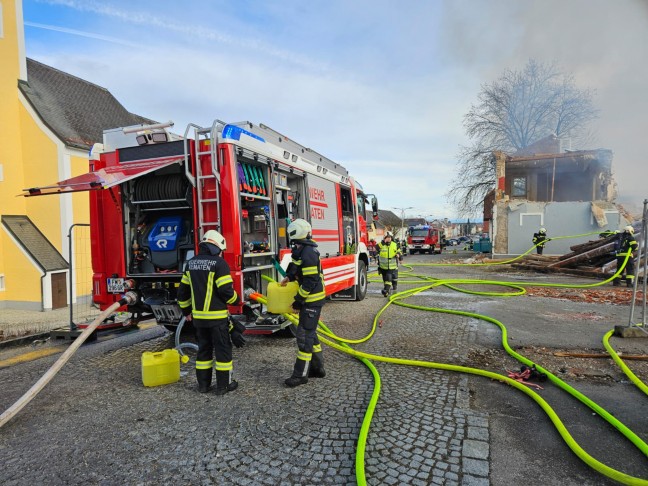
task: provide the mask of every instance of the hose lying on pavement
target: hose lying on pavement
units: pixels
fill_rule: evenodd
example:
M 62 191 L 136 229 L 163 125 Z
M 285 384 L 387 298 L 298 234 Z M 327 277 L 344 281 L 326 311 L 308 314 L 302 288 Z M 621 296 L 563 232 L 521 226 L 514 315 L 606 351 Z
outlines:
M 10 420 L 36 396 L 51 380 L 85 341 L 108 316 L 124 305 L 129 304 L 134 304 L 137 300 L 137 295 L 133 292 L 127 292 L 123 298 L 113 304 L 99 315 L 73 342 L 68 348 L 39 380 L 18 400 L 0 416 L 0 428 Z
M 586 452 L 574 439 L 552 407 L 537 393 L 518 382 L 506 376 L 481 369 L 435 362 L 388 357 L 357 351 L 343 342 L 339 343 L 326 339 L 324 335 L 337 341 L 348 341 L 335 335 L 319 320 L 320 342 L 358 359 L 371 369 L 374 380 L 374 389 L 361 426 L 356 454 L 356 480 L 358 485 L 366 486 L 364 456 L 367 438 L 373 416 L 381 388 L 380 376 L 371 361 L 376 361 L 403 365 L 424 367 L 466 373 L 490 378 L 510 385 L 528 396 L 538 404 L 551 421 L 567 445 L 579 459 L 596 471 L 623 484 L 648 486 L 647 480 L 629 475 L 615 469 L 599 461 Z M 397 302 L 398 299 L 417 293 L 431 286 L 407 290 L 393 295 L 381 311 L 392 303 L 416 309 L 450 313 L 479 318 L 498 324 L 506 337 L 506 328 L 498 321 L 490 317 L 468 312 L 430 308 Z M 631 431 L 603 409 L 565 384 L 572 391 L 584 398 L 584 402 L 611 423 L 627 438 L 645 454 L 648 452 L 646 444 Z M 251 298 L 263 304 L 268 304 L 264 295 L 252 294 Z M 293 315 L 283 314 L 292 322 L 297 325 L 299 320 Z M 554 383 L 560 380 L 542 368 L 537 368 L 548 374 Z M 441 285 L 442 281 L 434 282 L 433 286 Z M 521 356 L 516 356 L 524 362 L 528 361 Z M 507 284 L 498 282 L 488 282 L 503 285 Z
M 603 342 L 604 346 L 610 355 L 617 365 L 621 368 L 624 373 L 644 394 L 648 395 L 648 386 L 640 380 L 624 362 L 616 351 L 612 347 L 609 342 L 609 338 L 614 334 L 614 329 L 608 331 L 603 338 Z M 623 358 L 628 360 L 628 355 Z
M 502 332 L 502 344 L 507 353 L 519 361 L 530 366 L 534 366 L 548 377 L 552 383 L 567 392 L 590 408 L 614 427 L 640 450 L 644 455 L 648 456 L 648 445 L 611 414 L 584 395 L 568 385 L 550 372 L 520 355 L 511 349 L 507 341 L 507 330 L 502 323 L 490 317 L 470 312 L 421 306 L 404 303 L 403 299 L 432 288 L 442 286 L 465 293 L 493 296 L 511 296 L 525 294 L 525 286 L 535 286 L 561 288 L 584 288 L 597 287 L 609 282 L 620 275 L 628 260 L 628 255 L 622 265 L 609 279 L 593 284 L 553 284 L 533 282 L 504 282 L 470 279 L 438 279 L 421 275 L 411 275 L 430 283 L 421 287 L 403 291 L 390 296 L 389 302 L 379 311 L 378 316 L 392 303 L 400 306 L 427 311 L 455 314 L 484 320 L 497 325 Z M 323 343 L 359 358 L 365 358 L 377 361 L 450 370 L 491 377 L 510 384 L 535 400 L 547 414 L 566 443 L 579 458 L 593 469 L 623 484 L 640 485 L 648 485 L 648 480 L 631 476 L 616 470 L 598 461 L 585 452 L 574 440 L 553 410 L 534 392 L 511 382 L 510 378 L 500 375 L 496 378 L 487 371 L 444 364 L 378 356 L 360 352 L 339 349 L 339 345 L 320 337 Z M 471 291 L 463 287 L 467 284 L 498 285 L 513 288 L 514 292 L 507 293 Z M 647 392 L 646 386 L 618 359 L 615 359 L 625 372 L 642 391 Z M 415 264 L 415 266 L 474 266 L 471 264 Z M 615 354 L 606 341 L 614 331 L 610 331 L 604 338 L 604 344 L 614 359 Z M 486 263 L 481 265 L 495 265 L 507 262 Z M 337 340 L 337 336 L 323 333 L 331 338 Z M 401 278 L 400 283 L 420 283 L 420 279 L 416 282 L 404 282 Z M 407 269 L 412 270 L 412 265 L 406 265 Z
M 342 339 L 329 331 L 320 324 L 320 338 L 321 342 L 357 358 L 403 365 L 418 366 L 461 372 L 484 376 L 509 384 L 532 398 L 546 413 L 567 445 L 585 464 L 602 474 L 624 484 L 635 485 L 648 485 L 648 480 L 631 476 L 616 470 L 597 460 L 590 455 L 575 441 L 553 409 L 536 393 L 511 378 L 484 370 L 447 364 L 374 355 L 360 352 L 346 346 L 342 348 L 339 343 L 360 343 L 369 339 L 376 330 L 376 322 L 384 310 L 392 303 L 402 306 L 421 310 L 461 315 L 485 320 L 499 326 L 502 333 L 502 342 L 506 351 L 517 360 L 530 366 L 534 364 L 511 349 L 507 341 L 507 330 L 502 323 L 490 317 L 474 313 L 406 304 L 400 300 L 418 293 L 441 285 L 451 289 L 470 294 L 509 297 L 526 293 L 525 286 L 532 286 L 575 288 L 597 287 L 611 281 L 620 275 L 628 260 L 627 255 L 624 263 L 610 278 L 600 283 L 576 285 L 570 284 L 540 284 L 536 282 L 504 282 L 473 279 L 447 279 L 443 280 L 421 275 L 412 275 L 430 283 L 421 287 L 400 292 L 391 296 L 375 317 L 371 331 L 366 337 L 354 340 Z M 611 414 L 594 402 L 540 366 L 535 365 L 539 371 L 545 373 L 553 383 L 579 400 L 616 428 L 645 455 L 648 455 L 648 445 Z M 364 458 L 360 456 L 360 445 L 366 441 L 366 436 L 361 433 L 358 440 L 358 449 L 356 457 L 356 477 L 359 485 L 366 484 L 364 472 Z M 505 292 L 490 292 L 472 291 L 465 288 L 465 285 L 497 285 L 507 287 L 514 291 Z M 372 400 L 361 428 L 368 430 L 375 402 Z M 415 266 L 476 266 L 473 264 L 418 264 Z M 503 262 L 496 262 L 475 265 L 483 266 L 510 263 L 514 259 Z M 632 380 L 645 392 L 647 388 L 637 379 Z M 622 366 L 627 375 L 633 378 L 632 374 L 627 367 Z M 421 280 L 414 282 L 405 282 L 401 279 L 400 283 L 420 283 Z M 338 343 L 327 340 L 322 335 L 329 337 Z M 405 265 L 411 272 L 413 266 Z
M 366 481 L 364 459 L 367 439 L 376 405 L 381 391 L 381 381 L 380 376 L 375 366 L 368 359 L 354 355 L 355 351 L 347 344 L 343 342 L 336 347 L 346 352 L 362 362 L 371 371 L 374 381 L 374 387 L 360 431 L 356 452 L 356 478 L 358 486 L 366 486 Z M 263 304 L 267 304 L 267 300 L 264 295 L 257 293 L 253 293 L 249 297 Z M 328 335 L 335 336 L 329 328 L 319 319 L 318 324 L 320 331 L 324 331 Z M 282 314 L 293 324 L 298 325 L 298 319 L 292 314 Z M 273 281 L 267 277 L 266 280 Z M 329 341 L 321 341 L 328 343 Z

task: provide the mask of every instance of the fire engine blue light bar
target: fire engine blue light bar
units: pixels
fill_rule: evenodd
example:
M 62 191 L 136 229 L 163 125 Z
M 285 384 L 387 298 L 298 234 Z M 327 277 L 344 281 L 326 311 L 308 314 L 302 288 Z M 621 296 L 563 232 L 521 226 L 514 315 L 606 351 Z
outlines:
M 253 138 L 265 143 L 265 140 L 261 137 L 250 132 L 240 127 L 233 125 L 227 125 L 223 128 L 222 135 L 223 139 L 230 139 L 239 141 L 242 133 L 246 135 Z

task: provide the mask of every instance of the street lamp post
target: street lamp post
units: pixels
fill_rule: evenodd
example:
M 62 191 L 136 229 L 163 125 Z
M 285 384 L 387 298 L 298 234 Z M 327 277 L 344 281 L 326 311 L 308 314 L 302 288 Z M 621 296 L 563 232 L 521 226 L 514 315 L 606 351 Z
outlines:
M 395 207 L 391 209 L 398 210 L 401 212 L 401 237 L 403 237 L 404 221 L 405 210 L 406 211 L 415 208 L 411 207 L 400 208 Z

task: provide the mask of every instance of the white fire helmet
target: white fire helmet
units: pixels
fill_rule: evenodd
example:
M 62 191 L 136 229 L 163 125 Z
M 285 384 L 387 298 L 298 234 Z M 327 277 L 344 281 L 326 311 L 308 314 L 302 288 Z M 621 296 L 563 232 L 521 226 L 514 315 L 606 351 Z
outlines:
M 546 230 L 543 226 L 541 229 L 540 227 L 539 233 L 542 234 L 546 234 Z
M 634 234 L 634 230 L 633 226 L 629 225 L 625 227 L 624 230 L 632 235 Z
M 204 235 L 202 241 L 208 243 L 214 244 L 216 246 L 222 250 L 220 251 L 226 251 L 226 240 L 218 231 L 214 230 L 208 230 Z
M 393 238 L 393 236 L 392 232 L 388 231 L 386 232 L 384 237 L 386 238 L 388 237 Z
M 287 229 L 288 235 L 291 240 L 300 240 L 308 238 L 309 234 L 311 234 L 312 230 L 311 226 L 308 222 L 303 219 L 296 219 L 289 224 Z

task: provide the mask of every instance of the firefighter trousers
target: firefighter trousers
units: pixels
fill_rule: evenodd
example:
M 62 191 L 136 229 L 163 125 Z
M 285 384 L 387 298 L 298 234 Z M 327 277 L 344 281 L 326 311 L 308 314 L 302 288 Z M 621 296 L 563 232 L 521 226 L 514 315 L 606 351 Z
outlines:
M 230 339 L 228 322 L 225 318 L 216 320 L 204 321 L 196 325 L 196 321 L 194 321 L 194 325 L 198 347 L 196 362 L 196 374 L 199 385 L 211 385 L 212 369 L 215 369 L 217 373 L 217 387 L 227 386 L 231 381 L 231 377 L 233 368 L 232 359 L 232 344 Z
M 627 286 L 631 288 L 634 284 L 634 260 L 631 256 L 628 260 L 625 267 L 623 272 L 620 273 L 618 277 L 614 279 L 614 285 L 618 285 L 624 272 Z M 617 256 L 617 269 L 621 268 L 624 263 L 626 256 Z
M 297 357 L 293 371 L 292 377 L 307 377 L 310 364 L 314 354 L 315 354 L 314 364 L 319 367 L 323 366 L 322 362 L 321 347 L 316 331 L 322 308 L 321 305 L 313 306 L 315 305 L 304 304 L 300 310 L 299 315 L 299 325 L 297 326 L 296 337 L 298 349 Z
M 390 290 L 397 291 L 398 279 L 398 269 L 387 270 L 384 269 L 381 271 L 384 285 L 384 289 L 383 292 L 389 292 Z

